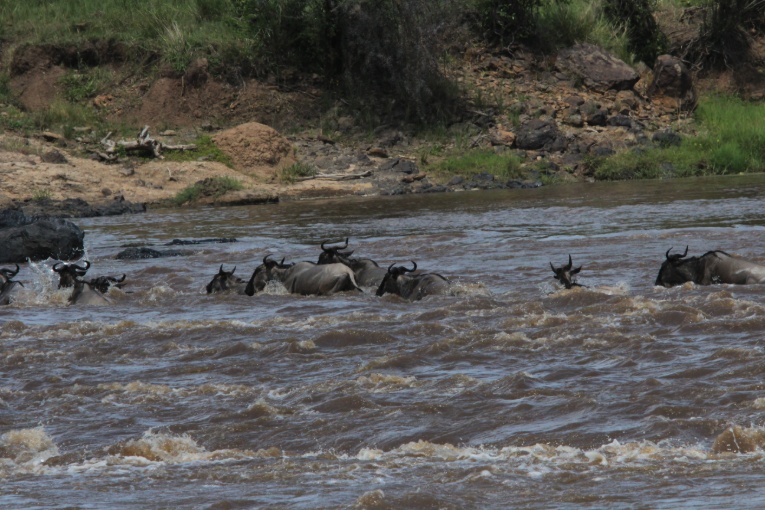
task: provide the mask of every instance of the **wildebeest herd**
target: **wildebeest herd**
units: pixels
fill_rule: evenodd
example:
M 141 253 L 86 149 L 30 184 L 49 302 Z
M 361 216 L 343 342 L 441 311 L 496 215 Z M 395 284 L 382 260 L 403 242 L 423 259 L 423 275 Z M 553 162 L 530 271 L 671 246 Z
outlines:
M 411 268 L 393 263 L 386 270 L 372 259 L 353 257 L 353 250 L 348 251 L 348 238 L 344 242 L 332 243 L 325 241 L 321 243 L 322 252 L 316 262 L 285 263 L 284 259 L 277 261 L 267 254 L 247 282 L 234 275 L 236 267 L 227 272 L 222 265 L 206 287 L 207 294 L 230 292 L 252 296 L 264 290 L 271 281 L 280 284 L 290 293 L 305 295 L 327 295 L 347 291 L 363 292 L 364 287 L 376 287 L 376 295 L 393 294 L 410 301 L 417 301 L 428 295 L 449 294 L 452 284 L 450 280 L 439 274 L 418 271 L 414 260 Z M 765 266 L 717 250 L 708 252 L 699 257 L 687 257 L 688 246 L 683 253 L 670 254 L 672 247 L 667 251 L 655 282 L 656 286 L 671 287 L 689 282 L 699 285 L 722 284 L 748 284 L 765 283 Z M 57 262 L 51 269 L 59 275 L 59 288 L 72 288 L 69 303 L 86 304 L 105 304 L 111 301 L 105 296 L 111 286 L 122 287 L 126 277 L 101 276 L 87 280 L 83 279 L 91 265 L 87 260 L 82 265 Z M 14 279 L 21 270 L 17 263 L 14 269 L 0 268 L 0 305 L 6 305 L 13 301 L 13 294 L 23 283 Z M 570 254 L 567 264 L 557 268 L 550 263 L 555 278 L 567 289 L 584 286 L 576 282 L 576 276 L 583 267 L 574 268 Z

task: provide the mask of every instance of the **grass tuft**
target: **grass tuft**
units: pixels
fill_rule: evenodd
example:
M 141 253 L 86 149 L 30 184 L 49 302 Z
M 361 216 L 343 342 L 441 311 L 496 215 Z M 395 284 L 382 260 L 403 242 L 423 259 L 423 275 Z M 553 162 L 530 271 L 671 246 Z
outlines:
M 441 160 L 433 163 L 429 166 L 429 172 L 441 177 L 446 178 L 457 175 L 468 178 L 481 174 L 490 174 L 501 180 L 519 179 L 523 176 L 519 158 L 513 155 L 505 154 L 498 154 L 490 150 L 480 149 L 445 157 Z
M 315 166 L 299 162 L 294 164 L 281 170 L 278 175 L 278 180 L 283 183 L 292 184 L 296 182 L 301 178 L 314 176 L 319 172 Z
M 198 182 L 177 193 L 172 201 L 175 205 L 180 206 L 190 202 L 196 201 L 203 197 L 219 197 L 230 191 L 235 191 L 243 189 L 243 185 L 239 180 L 229 177 L 213 177 Z

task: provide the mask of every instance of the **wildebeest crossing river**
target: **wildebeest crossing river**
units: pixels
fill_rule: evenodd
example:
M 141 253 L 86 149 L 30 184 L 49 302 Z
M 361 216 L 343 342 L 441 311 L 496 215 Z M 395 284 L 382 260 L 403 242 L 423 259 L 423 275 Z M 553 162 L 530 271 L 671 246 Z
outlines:
M 151 212 L 144 215 L 82 220 L 91 276 L 128 274 L 123 288 L 110 291 L 113 306 L 66 306 L 67 293 L 56 289 L 50 261 L 22 265 L 16 278 L 25 284 L 20 300 L 0 309 L 0 508 L 41 508 L 764 508 L 765 286 L 687 285 L 666 289 L 653 284 L 669 247 L 696 255 L 719 248 L 765 264 L 765 175 L 743 177 L 550 187 L 545 189 L 299 202 L 267 206 Z M 275 285 L 256 295 L 206 294 L 204 287 L 223 264 L 245 280 L 268 253 L 288 261 L 317 260 L 322 240 L 348 238 L 357 256 L 434 271 L 453 279 L 453 293 L 412 302 L 367 290 L 320 297 L 290 295 Z M 186 256 L 130 261 L 113 259 L 127 245 L 159 246 L 174 238 L 238 238 L 236 243 L 185 246 Z M 582 287 L 563 290 L 549 267 L 566 264 L 571 253 Z

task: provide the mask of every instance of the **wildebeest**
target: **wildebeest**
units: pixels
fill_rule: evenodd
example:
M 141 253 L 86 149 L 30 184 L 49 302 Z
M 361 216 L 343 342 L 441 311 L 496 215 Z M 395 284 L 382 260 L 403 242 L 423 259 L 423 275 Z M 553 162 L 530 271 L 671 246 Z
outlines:
M 568 264 L 556 269 L 550 261 L 550 266 L 553 272 L 555 273 L 554 278 L 564 285 L 566 289 L 570 289 L 573 287 L 581 287 L 583 286 L 575 282 L 574 276 L 580 272 L 582 268 L 581 266 L 577 268 L 572 269 L 573 265 L 571 255 L 569 254 Z
M 61 262 L 57 262 L 52 268 L 54 272 L 58 273 L 60 278 L 58 287 L 59 289 L 73 287 L 78 278 L 80 278 L 86 274 L 91 265 L 89 261 L 85 260 L 84 262 L 85 266 L 79 266 L 75 264 L 69 264 Z
M 693 256 L 686 259 L 688 248 L 687 245 L 684 253 L 670 255 L 671 247 L 665 254 L 666 259 L 662 264 L 654 285 L 668 287 L 683 284 L 690 281 L 698 285 L 721 284 L 746 284 L 765 283 L 765 266 L 754 263 L 718 250 L 710 251 L 699 257 Z
M 0 305 L 8 305 L 12 300 L 12 291 L 19 285 L 23 286 L 22 283 L 11 279 L 17 275 L 20 269 L 17 263 L 15 271 L 4 268 L 0 269 Z
M 413 268 L 409 269 L 404 266 L 400 266 L 394 267 L 395 263 L 390 265 L 376 293 L 377 296 L 382 296 L 386 293 L 395 294 L 410 301 L 417 301 L 428 295 L 441 294 L 449 293 L 450 283 L 445 277 L 435 273 L 407 274 L 416 271 L 418 265 L 412 260 Z
M 325 246 L 329 241 L 325 241 L 321 243 L 322 253 L 319 257 L 318 264 L 322 264 L 341 263 L 349 267 L 354 273 L 357 284 L 363 287 L 378 286 L 387 273 L 386 269 L 379 266 L 374 260 L 367 258 L 350 258 L 353 250 L 344 252 L 340 251 L 348 247 L 348 238 L 346 238 L 344 246 L 329 247 Z
M 121 288 L 126 278 L 125 273 L 120 278 L 109 276 L 99 276 L 88 281 L 91 286 L 100 292 L 104 294 L 108 292 L 109 288 L 113 286 L 117 288 Z
M 268 254 L 263 260 L 262 264 L 255 269 L 245 289 L 245 293 L 250 296 L 264 289 L 269 281 L 280 281 L 290 293 L 306 295 L 327 295 L 345 291 L 354 290 L 361 291 L 355 279 L 353 271 L 343 264 L 337 263 L 333 264 L 319 265 L 312 262 L 300 262 L 292 264 L 284 264 L 284 259 L 280 262 L 272 260 Z
M 233 291 L 243 295 L 247 283 L 241 278 L 234 276 L 236 265 L 230 272 L 223 269 L 223 264 L 221 264 L 219 271 L 207 285 L 206 290 L 208 294 Z
M 84 305 L 95 305 L 112 304 L 112 301 L 108 297 L 89 282 L 83 281 L 78 279 L 73 286 L 73 290 L 71 295 L 69 298 L 69 303 Z

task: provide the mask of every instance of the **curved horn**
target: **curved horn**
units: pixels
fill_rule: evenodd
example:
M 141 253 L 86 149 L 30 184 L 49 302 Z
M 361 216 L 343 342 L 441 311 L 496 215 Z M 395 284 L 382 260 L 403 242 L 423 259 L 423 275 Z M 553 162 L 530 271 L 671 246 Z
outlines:
M 686 248 L 682 256 L 680 257 L 682 258 L 686 256 L 688 251 L 688 245 L 686 245 Z
M 564 267 L 565 270 L 571 270 L 572 266 L 573 266 L 572 261 L 571 255 L 569 253 L 569 261 L 567 265 L 565 266 Z
M 85 263 L 85 267 L 83 267 L 75 265 L 73 266 L 76 268 L 83 271 L 87 271 L 90 267 L 92 265 L 88 262 L 90 261 L 85 260 L 84 263 Z
M 18 264 L 15 264 L 16 268 L 15 272 L 11 272 L 10 270 L 7 270 L 7 274 L 9 278 L 10 278 L 17 275 L 20 269 Z
M 671 246 L 670 250 L 669 248 L 665 254 L 666 259 L 669 259 L 669 253 L 671 252 L 672 248 Z
M 550 266 L 553 272 L 557 274 L 557 272 L 555 268 L 551 262 L 550 261 Z
M 62 262 L 56 262 L 52 268 L 52 270 L 55 272 L 59 273 L 65 268 L 57 269 L 57 267 L 59 264 L 63 264 Z M 64 264 L 64 268 L 65 266 L 66 268 L 66 264 Z
M 326 251 L 339 250 L 347 248 L 349 239 L 350 238 L 346 237 L 344 242 L 344 246 L 340 246 L 331 248 L 327 248 L 326 249 L 325 244 L 333 244 L 338 243 L 343 241 L 330 242 L 329 240 L 326 240 L 321 243 L 321 247 L 323 251 Z
M 267 254 L 263 259 L 263 265 L 267 265 L 268 264 L 268 260 L 271 256 L 271 254 Z
M 224 274 L 223 265 L 224 264 L 221 264 L 219 270 L 219 274 Z
M 403 268 L 404 272 L 413 272 L 417 269 L 417 265 L 415 261 L 411 261 L 413 265 L 413 267 L 414 268 L 410 269 Z
M 126 274 L 123 274 L 121 278 L 122 279 L 113 278 L 113 281 L 117 283 L 119 283 L 124 282 L 126 278 Z
M 391 264 L 388 268 L 388 273 L 392 272 L 391 271 L 391 270 L 395 264 L 395 262 Z
M 233 275 L 234 271 L 235 273 L 236 267 L 237 266 L 234 266 L 234 267 L 230 273 Z

